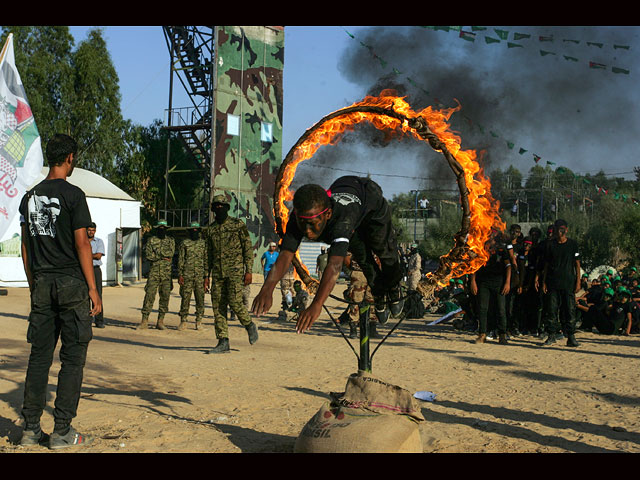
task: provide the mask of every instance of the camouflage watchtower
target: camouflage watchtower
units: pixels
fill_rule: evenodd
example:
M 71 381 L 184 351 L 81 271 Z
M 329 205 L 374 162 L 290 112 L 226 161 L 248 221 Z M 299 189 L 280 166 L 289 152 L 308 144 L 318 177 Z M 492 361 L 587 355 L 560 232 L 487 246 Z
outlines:
M 170 116 L 166 128 L 179 134 L 194 156 L 194 171 L 205 179 L 201 211 L 162 212 L 173 227 L 185 227 L 192 221 L 209 222 L 208 204 L 213 195 L 224 192 L 228 195 L 231 207 L 230 215 L 241 219 L 247 224 L 256 253 L 253 270 L 259 271 L 260 257 L 270 241 L 277 239 L 272 205 L 275 177 L 282 161 L 284 26 L 216 26 L 212 27 L 163 27 L 172 56 L 172 65 L 190 95 L 193 105 L 189 114 L 169 105 Z M 171 179 L 171 160 L 168 152 L 167 163 L 167 178 Z M 167 180 L 167 195 L 172 194 Z

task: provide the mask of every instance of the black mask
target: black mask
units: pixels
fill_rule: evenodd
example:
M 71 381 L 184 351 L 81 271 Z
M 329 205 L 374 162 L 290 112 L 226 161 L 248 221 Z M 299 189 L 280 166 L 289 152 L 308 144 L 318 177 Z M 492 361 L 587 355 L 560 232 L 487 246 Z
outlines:
M 198 240 L 200 236 L 200 232 L 197 230 L 190 230 L 189 234 L 191 239 L 194 240 Z
M 214 204 L 212 209 L 215 215 L 215 219 L 218 224 L 220 224 L 224 222 L 228 216 L 228 212 L 230 207 L 228 204 Z
M 162 228 L 160 228 L 157 230 L 157 234 L 158 238 L 163 239 L 166 237 L 166 229 Z

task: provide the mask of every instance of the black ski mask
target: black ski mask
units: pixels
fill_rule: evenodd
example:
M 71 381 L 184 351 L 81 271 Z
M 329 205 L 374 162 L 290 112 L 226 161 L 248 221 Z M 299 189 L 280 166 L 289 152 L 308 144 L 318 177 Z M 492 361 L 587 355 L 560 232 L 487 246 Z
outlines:
M 212 203 L 212 210 L 215 215 L 215 219 L 218 224 L 220 224 L 224 222 L 228 216 L 228 212 L 230 207 L 229 204 L 217 203 Z
M 166 237 L 166 228 L 162 228 L 162 227 L 157 229 L 157 234 L 158 238 L 163 239 Z
M 189 231 L 190 238 L 193 240 L 198 240 L 200 236 L 200 232 L 198 229 L 194 229 Z

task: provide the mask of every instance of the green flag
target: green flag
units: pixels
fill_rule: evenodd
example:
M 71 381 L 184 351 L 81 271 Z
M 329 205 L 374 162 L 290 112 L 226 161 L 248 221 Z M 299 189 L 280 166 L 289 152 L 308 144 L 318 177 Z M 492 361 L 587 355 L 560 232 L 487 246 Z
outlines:
M 535 154 L 533 154 L 534 160 L 537 164 L 541 158 L 541 157 Z
M 586 42 L 588 46 L 595 46 L 599 48 L 602 48 L 603 44 L 602 43 L 590 42 Z
M 565 55 L 562 56 L 566 59 L 566 60 L 571 61 L 577 62 L 578 60 L 577 58 Z
M 616 67 L 612 67 L 612 72 L 614 73 L 618 73 L 629 74 L 629 70 L 627 70 L 620 68 Z
M 596 69 L 606 69 L 606 65 L 603 64 L 590 61 L 589 64 L 589 68 Z
M 540 50 L 540 52 L 541 56 L 552 55 L 556 55 L 556 53 L 548 51 Z
M 473 32 L 478 31 L 483 31 L 487 29 L 487 27 L 479 26 L 472 26 L 471 28 Z
M 485 37 L 485 41 L 487 44 L 496 43 L 500 43 L 500 41 L 501 40 L 486 36 Z
M 498 36 L 501 40 L 506 40 L 508 37 L 509 32 L 505 30 L 495 29 L 494 30 Z
M 629 50 L 630 46 L 626 45 L 616 45 L 614 44 L 613 48 L 616 49 L 622 48 L 623 49 Z
M 553 37 L 552 35 L 550 36 L 539 36 L 539 41 L 542 42 L 546 42 L 548 41 L 553 42 Z
M 499 135 L 496 133 L 490 130 L 490 134 L 494 137 L 498 137 Z
M 549 165 L 555 165 L 555 162 L 547 161 L 546 160 L 546 164 Z M 538 158 L 540 158 L 539 156 Z
M 515 43 L 509 42 L 507 44 L 508 48 L 515 48 L 519 47 L 522 48 L 523 46 L 523 45 Z
M 507 141 L 507 145 L 509 149 L 513 149 L 514 145 L 514 143 L 509 141 Z
M 514 33 L 514 40 L 527 39 L 531 37 L 531 35 L 530 34 Z
M 567 39 L 563 39 L 563 42 L 571 42 L 577 44 L 581 43 L 580 42 L 579 40 Z
M 525 153 L 526 151 L 527 153 L 527 150 L 522 148 L 519 149 L 519 154 L 521 155 Z
M 448 32 L 450 28 L 449 26 L 435 26 L 434 29 L 436 31 L 443 31 Z

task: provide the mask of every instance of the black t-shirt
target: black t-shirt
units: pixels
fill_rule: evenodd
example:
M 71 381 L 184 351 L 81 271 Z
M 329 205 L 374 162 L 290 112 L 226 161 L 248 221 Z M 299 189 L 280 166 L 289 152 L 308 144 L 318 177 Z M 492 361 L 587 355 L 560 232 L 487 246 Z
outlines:
M 499 245 L 494 247 L 490 251 L 490 256 L 486 264 L 479 268 L 476 273 L 476 282 L 488 281 L 493 282 L 503 282 L 506 277 L 506 268 L 511 268 L 510 263 L 510 257 L 505 245 Z
M 19 209 L 22 224 L 26 224 L 28 237 L 27 242 L 29 263 L 32 273 L 44 272 L 66 274 L 84 279 L 75 247 L 74 231 L 80 228 L 87 228 L 91 223 L 91 218 L 84 192 L 79 188 L 62 179 L 54 179 L 42 181 L 23 197 Z
M 588 290 L 586 297 L 587 303 L 591 304 L 595 304 L 600 302 L 602 298 L 604 290 L 601 285 L 592 285 Z
M 377 206 L 380 196 L 371 194 L 367 187 L 369 179 L 355 176 L 344 176 L 336 180 L 330 187 L 331 197 L 332 216 L 317 241 L 329 244 L 328 255 L 346 256 L 352 235 L 361 224 L 365 216 Z M 281 249 L 296 252 L 304 236 L 296 224 L 295 211 L 290 217 L 286 227 L 286 232 L 281 245 Z
M 624 324 L 627 317 L 627 314 L 632 312 L 632 304 L 628 301 L 624 303 L 614 301 L 611 309 L 609 314 L 609 318 L 612 323 L 613 327 L 613 334 L 617 333 Z
M 576 283 L 576 273 L 575 262 L 580 259 L 577 242 L 570 237 L 563 243 L 559 243 L 556 238 L 546 242 L 544 261 L 547 268 L 546 283 L 548 288 L 574 290 Z

